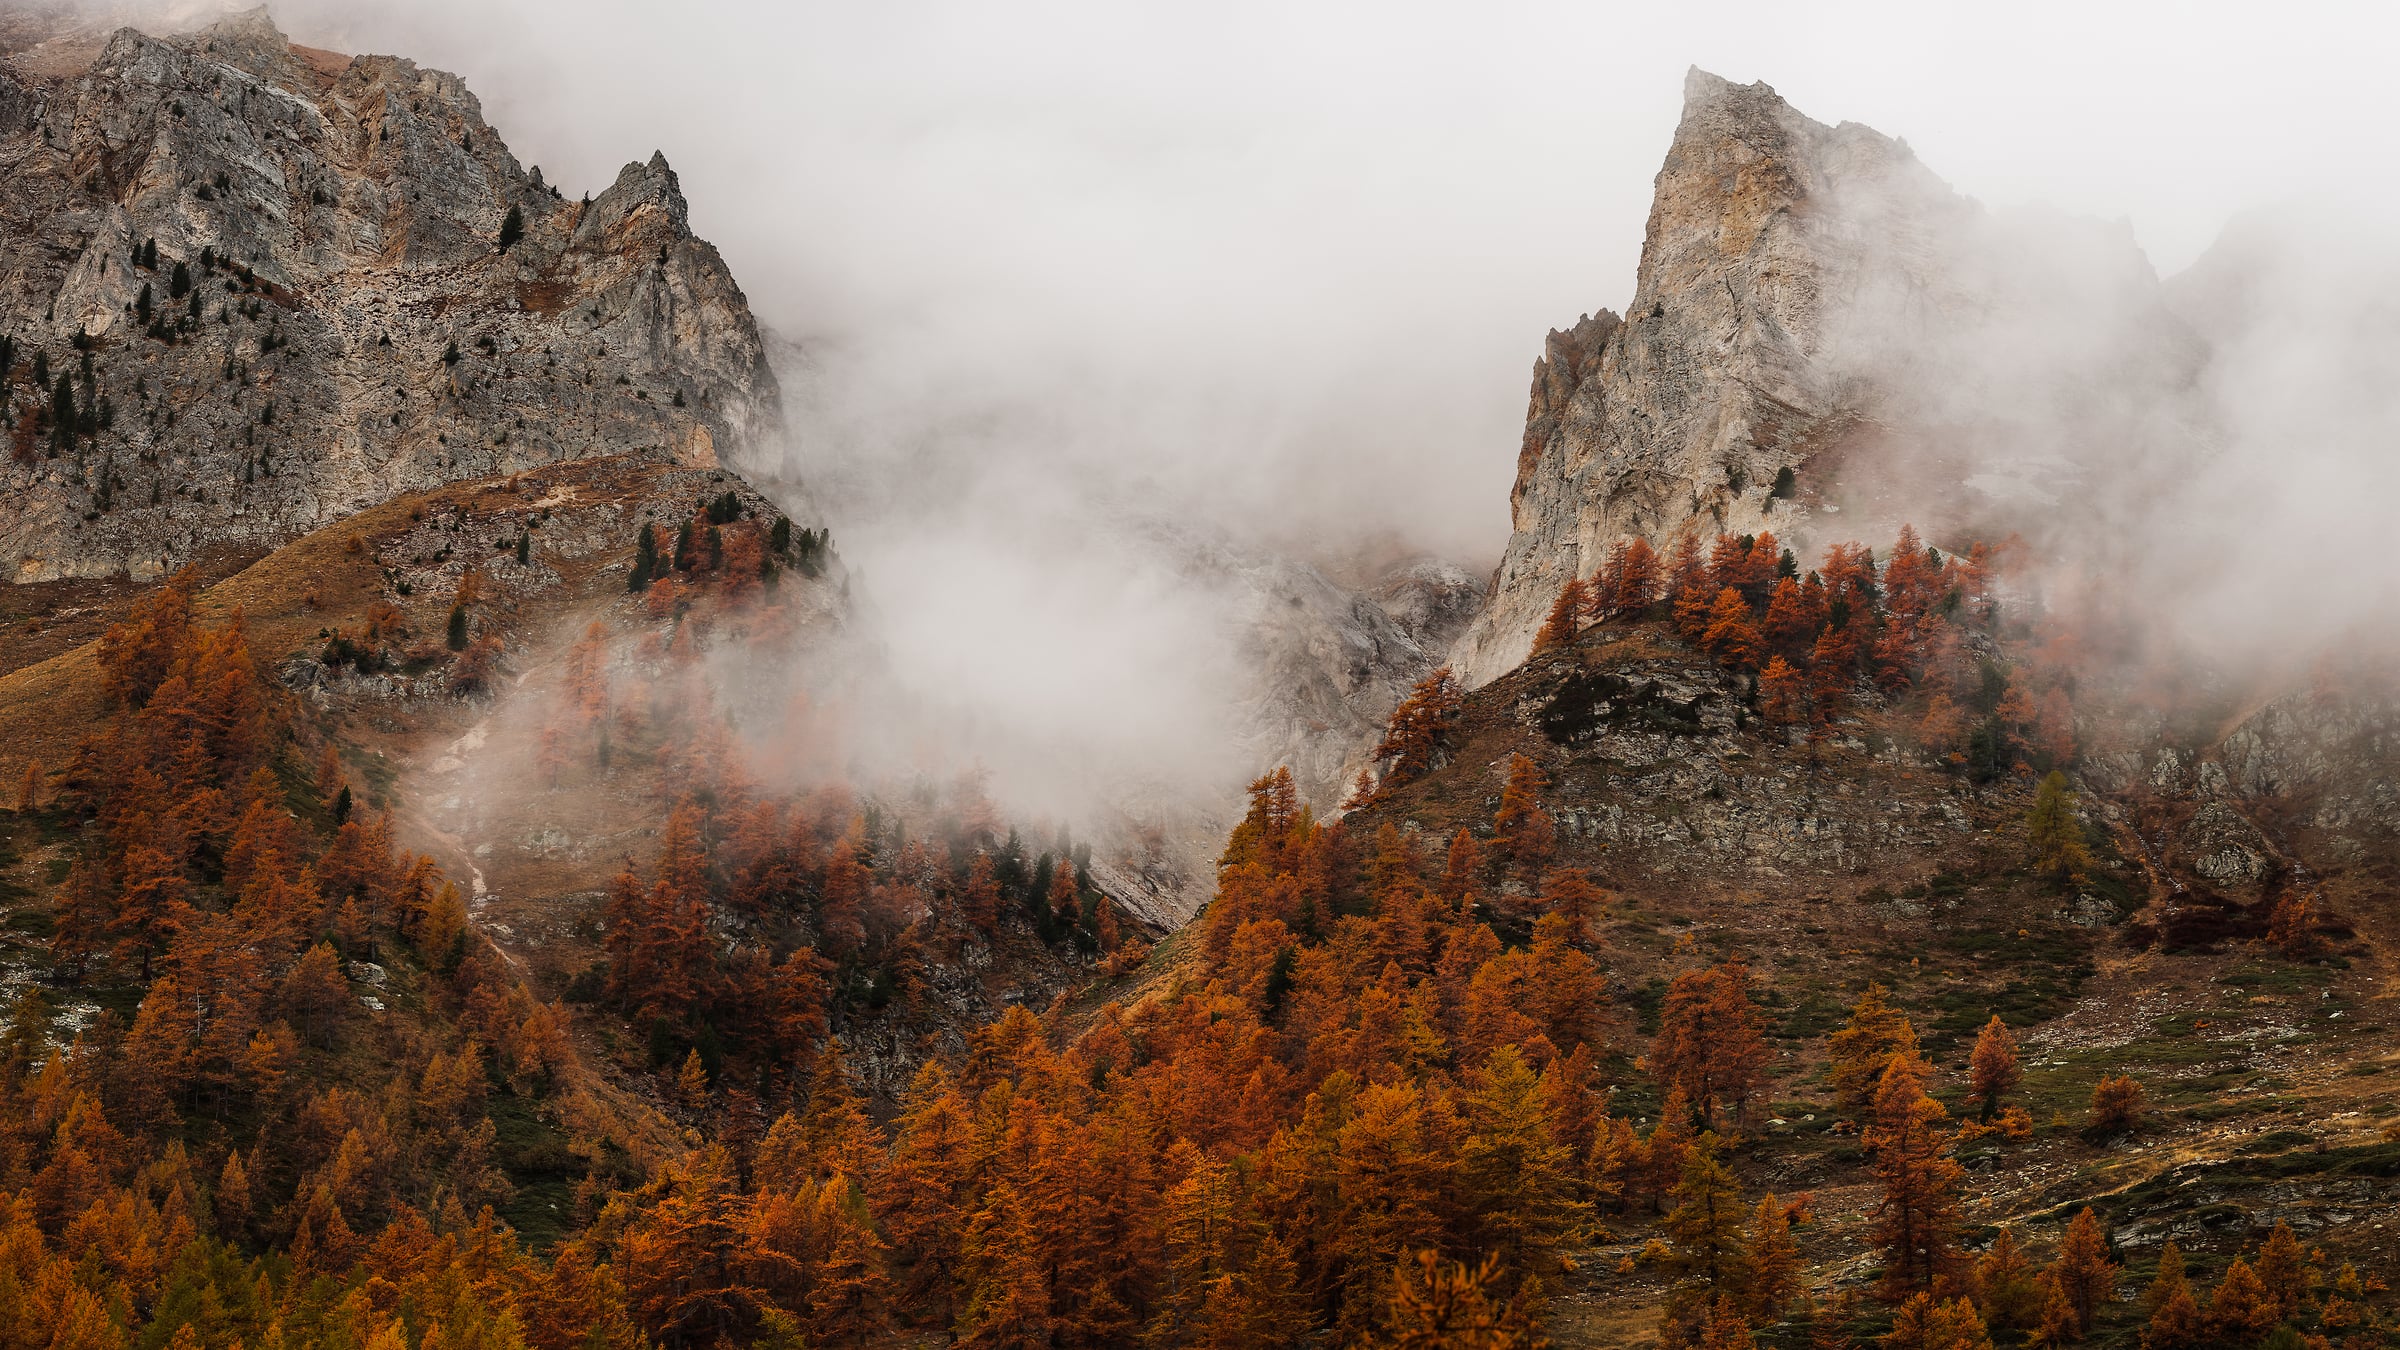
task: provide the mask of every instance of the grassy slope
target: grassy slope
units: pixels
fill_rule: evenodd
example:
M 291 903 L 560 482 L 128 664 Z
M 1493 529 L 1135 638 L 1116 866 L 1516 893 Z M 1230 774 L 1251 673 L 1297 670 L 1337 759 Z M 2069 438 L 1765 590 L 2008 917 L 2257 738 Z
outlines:
M 1434 849 L 1461 825 L 1486 833 L 1511 754 L 1531 755 L 1551 779 L 1550 810 L 1676 820 L 1697 804 L 1801 792 L 1810 813 L 1866 831 L 1876 819 L 1921 819 L 1952 805 L 1971 827 L 1921 831 L 1809 865 L 1767 868 L 1694 832 L 1615 846 L 1562 830 L 1561 862 L 1588 868 L 1615 891 L 1598 956 L 1609 971 L 1617 1114 L 1655 1116 L 1656 1094 L 1632 1064 L 1655 1030 L 1658 1001 L 1674 972 L 1737 955 L 1761 978 L 1777 1055 L 1769 1108 L 1738 1168 L 1749 1191 L 1814 1192 L 1819 1221 L 1801 1234 L 1816 1279 L 1857 1279 L 1870 1267 L 1864 1228 L 1876 1195 L 1854 1135 L 1835 1124 L 1824 1076 L 1824 1040 L 1868 980 L 1889 985 L 1942 1074 L 1935 1091 L 1960 1111 L 1967 1050 L 1984 1019 L 2000 1013 L 2024 1041 L 2024 1103 L 2037 1119 L 2036 1138 L 2021 1146 L 1985 1139 L 1966 1147 L 1968 1218 L 1979 1228 L 2016 1222 L 2039 1251 L 2082 1203 L 2095 1203 L 2116 1223 L 2131 1278 L 2145 1279 L 2165 1236 L 2193 1251 L 2196 1270 L 2214 1270 L 2279 1217 L 2334 1258 L 2387 1263 L 2390 1231 L 2373 1226 L 2400 1208 L 2400 1146 L 2381 1137 L 2400 1122 L 2400 1037 L 2394 1034 L 2380 941 L 2371 933 L 2318 963 L 2296 964 L 2251 942 L 2171 955 L 2129 947 L 2124 927 L 2152 898 L 2145 873 L 2110 847 L 2105 803 L 2088 803 L 2107 874 L 2089 889 L 2116 903 L 2118 923 L 2089 927 L 2022 867 L 2026 782 L 1975 789 L 1903 752 L 1904 722 L 1886 709 L 1862 713 L 1818 762 L 1750 726 L 1721 737 L 1689 737 L 1684 770 L 1632 769 L 1612 756 L 1610 732 L 1642 732 L 1640 709 L 1621 705 L 1618 723 L 1562 743 L 1544 732 L 1579 677 L 1702 662 L 1660 631 L 1599 630 L 1470 696 L 1447 766 L 1355 818 L 1368 830 L 1392 820 Z M 1559 1289 L 1554 1330 L 1563 1345 L 1647 1344 L 1665 1284 L 1646 1263 L 1621 1276 L 1617 1264 L 1656 1232 L 1648 1215 L 1611 1219 L 1611 1239 L 1580 1255 Z M 2157 1110 L 2152 1128 L 2132 1140 L 2091 1141 L 2080 1130 L 2092 1084 L 2117 1071 L 2141 1077 Z M 2132 1305 L 2119 1306 L 2097 1342 L 2130 1344 Z M 1718 796 L 1694 785 L 1716 772 Z

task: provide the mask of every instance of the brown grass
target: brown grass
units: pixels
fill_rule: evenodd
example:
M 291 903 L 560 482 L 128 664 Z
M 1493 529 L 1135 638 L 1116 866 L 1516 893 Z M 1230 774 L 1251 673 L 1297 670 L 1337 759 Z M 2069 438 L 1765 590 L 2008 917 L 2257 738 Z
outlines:
M 365 607 L 386 593 L 375 559 L 377 541 L 406 532 L 419 512 L 459 505 L 472 511 L 519 510 L 532 504 L 534 487 L 584 486 L 602 495 L 642 493 L 666 466 L 634 457 L 612 457 L 558 465 L 539 474 L 473 480 L 391 500 L 305 536 L 218 578 L 200 592 L 195 609 L 202 623 L 222 622 L 239 610 L 248 626 L 253 653 L 270 667 L 296 652 L 315 651 L 321 630 L 363 627 Z M 60 651 L 61 637 L 12 623 L 0 641 L 0 781 L 17 784 L 29 758 L 47 775 L 63 765 L 84 733 L 108 711 L 98 680 L 97 638 L 132 599 L 149 588 L 121 582 L 88 583 L 91 615 L 77 615 L 76 643 Z M 230 567 L 241 559 L 227 558 L 217 565 Z

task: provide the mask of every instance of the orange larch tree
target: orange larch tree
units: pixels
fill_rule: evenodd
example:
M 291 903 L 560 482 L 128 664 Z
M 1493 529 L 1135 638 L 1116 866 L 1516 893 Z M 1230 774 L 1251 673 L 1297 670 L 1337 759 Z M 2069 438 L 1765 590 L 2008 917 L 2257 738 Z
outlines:
M 1760 642 L 1749 605 L 1735 587 L 1728 586 L 1719 590 L 1709 611 L 1707 625 L 1700 637 L 1701 644 L 1721 662 L 1739 671 L 1754 668 L 1759 658 Z
M 1494 847 L 1520 875 L 1530 881 L 1537 880 L 1555 848 L 1555 825 L 1540 803 L 1540 793 L 1546 784 L 1538 765 L 1520 753 L 1511 757 L 1508 775 L 1494 819 Z
M 1801 584 L 1788 576 L 1777 580 L 1770 594 L 1759 630 L 1759 639 L 1763 651 L 1794 661 L 1805 660 L 1821 618 L 1811 613 Z
M 1710 566 L 1704 557 L 1696 529 L 1688 525 L 1678 533 L 1666 564 L 1665 591 L 1664 596 L 1677 631 L 1695 642 L 1705 630 L 1709 612 L 1718 588 L 1710 582 Z
M 1845 614 L 1863 617 L 1881 605 L 1881 593 L 1872 551 L 1856 541 L 1829 545 L 1820 572 L 1822 576 L 1829 606 L 1839 606 Z
M 1869 984 L 1845 1026 L 1829 1038 L 1832 1082 L 1841 1108 L 1854 1118 L 1867 1117 L 1874 1108 L 1886 1073 L 1896 1062 L 1921 1063 L 1916 1035 L 1906 1016 L 1889 1004 L 1887 991 L 1881 984 Z
M 1383 737 L 1371 755 L 1380 770 L 1377 791 L 1389 791 L 1423 776 L 1437 765 L 1443 735 L 1450 729 L 1463 703 L 1463 693 L 1446 665 L 1421 679 L 1394 709 Z
M 1662 1086 L 1681 1091 L 1704 1125 L 1715 1126 L 1720 1109 L 1729 1109 L 1737 1121 L 1762 1083 L 1762 1071 L 1768 1059 L 1761 1019 L 1751 996 L 1748 972 L 1738 963 L 1728 962 L 1706 970 L 1683 972 L 1670 984 L 1660 1011 L 1660 1029 L 1650 1050 L 1649 1067 Z
M 1715 536 L 1709 551 L 1707 589 L 1712 599 L 1718 591 L 1730 587 L 1738 590 L 1747 579 L 1746 567 L 1754 537 L 1720 532 Z
M 1754 608 L 1764 607 L 1768 602 L 1784 563 L 1779 542 L 1772 532 L 1763 531 L 1750 540 L 1730 580 L 1720 584 L 1731 584 L 1742 593 L 1745 602 Z
M 1571 644 L 1576 635 L 1587 602 L 1585 583 L 1579 578 L 1570 578 L 1561 588 L 1543 624 L 1536 634 L 1532 649 L 1535 655 Z
M 1477 879 L 1483 866 L 1483 851 L 1469 831 L 1462 827 L 1454 832 L 1446 853 L 1443 873 L 1435 888 L 1435 893 L 1453 912 L 1463 912 L 1470 909 L 1480 890 Z
M 1956 1191 L 1964 1170 L 1948 1155 L 1953 1139 L 1944 1109 L 1924 1092 L 1918 1060 L 1894 1057 L 1878 1083 L 1872 1123 L 1861 1133 L 1884 1191 L 1873 1214 L 1872 1239 L 1885 1253 L 1883 1294 L 1893 1302 L 1927 1291 L 1956 1262 L 1955 1236 L 1962 1220 Z
M 104 689 L 112 699 L 127 707 L 140 708 L 171 672 L 186 649 L 192 624 L 193 601 L 201 579 L 197 568 L 185 567 L 174 574 L 167 583 L 141 597 L 129 607 L 123 620 L 103 633 L 97 648 Z
M 2045 1279 L 2060 1291 L 2073 1311 L 2078 1334 L 2090 1331 L 2101 1304 L 2113 1301 L 2120 1267 L 2108 1256 L 2107 1239 L 2091 1206 L 2085 1206 L 2070 1222 L 2062 1239 L 2059 1255 L 2045 1272 Z
M 1998 1014 L 1994 1014 L 1980 1031 L 1970 1057 L 1970 1090 L 1980 1103 L 1980 1119 L 1987 1122 L 1997 1114 L 2002 1096 L 2016 1088 L 2022 1077 L 2015 1038 Z
M 1805 673 L 1779 654 L 1770 657 L 1759 679 L 1760 714 L 1771 726 L 1786 727 L 1811 721 L 1810 682 Z
M 994 860 L 989 852 L 979 850 L 971 861 L 966 886 L 960 901 L 964 915 L 977 931 L 987 935 L 996 933 L 999 919 L 1000 892 Z
M 1659 584 L 1660 559 L 1647 540 L 1637 536 L 1619 540 L 1611 546 L 1603 566 L 1587 594 L 1590 618 L 1600 621 L 1642 614 L 1656 601 Z

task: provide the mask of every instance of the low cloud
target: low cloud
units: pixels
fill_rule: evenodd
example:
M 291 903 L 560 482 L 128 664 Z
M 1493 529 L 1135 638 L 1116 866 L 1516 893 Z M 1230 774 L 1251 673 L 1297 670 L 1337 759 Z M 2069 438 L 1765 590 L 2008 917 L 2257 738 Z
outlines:
M 1504 543 L 1528 371 L 1545 330 L 1630 293 L 1654 175 L 1687 64 L 1773 83 L 1800 108 L 1905 133 L 1929 165 L 2013 224 L 2010 239 L 2055 286 L 2028 327 L 1981 333 L 1977 382 L 1917 387 L 1952 425 L 1985 414 L 1984 482 L 2065 464 L 2085 514 L 2050 521 L 2113 537 L 2112 566 L 2155 579 L 2163 604 L 2195 635 L 2227 623 L 2297 642 L 2388 601 L 2389 574 L 2370 559 L 2308 577 L 2310 561 L 2390 497 L 2389 410 L 2375 395 L 2381 349 L 2334 335 L 2387 324 L 2319 254 L 2298 253 L 2267 317 L 2197 334 L 2218 344 L 2177 399 L 2139 402 L 2115 361 L 2183 360 L 2119 341 L 2151 321 L 2120 306 L 2112 269 L 2136 248 L 2180 271 L 2239 207 L 2306 182 L 2353 180 L 2383 157 L 2384 98 L 2373 80 L 2329 78 L 2374 44 L 2357 18 L 2205 25 L 2178 6 L 2057 9 L 2003 27 L 1901 4 L 1753 5 L 1631 13 L 1560 4 L 1470 14 L 1443 5 L 1241 4 L 1163 10 L 1082 3 L 656 6 L 631 0 L 284 0 L 275 11 L 297 40 L 346 51 L 394 51 L 465 75 L 515 152 L 573 195 L 660 147 L 680 171 L 698 230 L 721 246 L 763 322 L 781 336 L 793 435 L 759 462 L 797 480 L 834 525 L 898 692 L 1044 802 L 1131 781 L 1240 784 L 1238 598 L 1194 538 L 1281 549 L 1333 564 L 1390 538 L 1483 570 Z

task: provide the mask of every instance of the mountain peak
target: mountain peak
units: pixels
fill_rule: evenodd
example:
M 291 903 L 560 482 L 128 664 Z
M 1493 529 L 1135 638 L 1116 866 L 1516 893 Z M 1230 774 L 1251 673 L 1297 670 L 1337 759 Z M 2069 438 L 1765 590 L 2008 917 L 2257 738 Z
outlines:
M 228 14 L 199 31 L 201 38 L 221 41 L 272 42 L 288 44 L 288 38 L 275 22 L 268 6 L 262 4 Z
M 188 39 L 194 49 L 203 56 L 276 83 L 289 83 L 298 66 L 288 38 L 275 22 L 267 6 L 260 5 L 228 15 L 199 30 Z
M 1925 168 L 1903 142 L 1859 123 L 1823 124 L 1799 113 L 1765 83 L 1737 84 L 1695 67 L 1686 76 L 1684 109 L 1657 178 L 1633 298 L 1621 324 L 1552 335 L 1537 366 L 1512 502 L 1513 533 L 1488 604 L 1453 656 L 1460 679 L 1477 686 L 1516 666 L 1565 582 L 1594 574 L 1614 542 L 1637 536 L 1665 549 L 1681 531 L 1759 533 L 1805 544 L 1861 425 L 1924 419 L 1951 377 L 1979 369 L 1969 348 L 1978 324 L 1997 329 L 2070 304 L 2099 278 L 2128 293 L 2157 287 L 2138 255 L 2099 256 L 2082 274 L 2043 268 L 2058 249 L 2007 242 L 1985 214 Z
M 1758 108 L 1785 108 L 1789 107 L 1772 87 L 1763 82 L 1740 84 L 1694 65 L 1687 69 L 1684 84 L 1684 116 L 1689 117 L 1695 109 L 1716 106 L 1744 106 Z
M 21 580 L 157 572 L 223 543 L 267 548 L 395 493 L 570 459 L 640 450 L 702 464 L 737 455 L 778 417 L 778 393 L 748 302 L 713 248 L 690 246 L 687 204 L 663 154 L 626 165 L 615 184 L 581 212 L 519 166 L 461 79 L 396 58 L 298 55 L 263 6 L 170 39 L 119 29 L 86 71 L 46 73 L 31 99 L 0 96 L 0 161 L 15 165 L 8 229 L 0 232 L 0 316 L 22 355 L 80 367 L 91 424 L 19 450 L 0 471 L 18 507 L 0 533 Z M 73 361 L 78 333 L 105 340 L 96 360 Z

